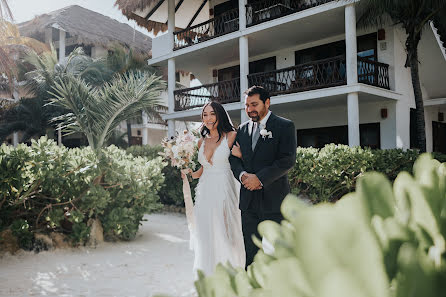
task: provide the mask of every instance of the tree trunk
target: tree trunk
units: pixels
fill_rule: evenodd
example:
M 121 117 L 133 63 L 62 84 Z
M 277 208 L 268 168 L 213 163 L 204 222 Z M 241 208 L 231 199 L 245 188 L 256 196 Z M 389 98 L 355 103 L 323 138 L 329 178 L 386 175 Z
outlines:
M 131 124 L 130 120 L 128 120 L 126 121 L 127 129 L 128 145 L 129 148 L 131 145 L 132 132 L 131 129 Z
M 422 152 L 426 152 L 426 137 L 425 126 L 424 107 L 421 88 L 418 67 L 418 54 L 417 49 L 420 38 L 420 34 L 414 38 L 409 35 L 408 39 L 406 44 L 408 52 L 408 58 L 410 65 L 411 77 L 415 100 L 416 110 L 415 116 L 416 126 L 416 145 L 418 149 Z

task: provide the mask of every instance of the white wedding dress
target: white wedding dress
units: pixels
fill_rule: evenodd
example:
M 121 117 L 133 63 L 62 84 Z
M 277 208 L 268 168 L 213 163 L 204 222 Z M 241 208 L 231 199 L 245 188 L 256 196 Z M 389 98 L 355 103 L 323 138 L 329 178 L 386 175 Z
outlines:
M 226 264 L 228 262 L 235 267 L 245 267 L 245 253 L 241 222 L 241 213 L 239 209 L 239 198 L 240 184 L 233 176 L 228 159 L 230 152 L 228 145 L 227 138 L 224 136 L 215 151 L 209 163 L 204 154 L 205 141 L 203 141 L 198 153 L 198 160 L 203 167 L 203 171 L 196 189 L 194 212 L 195 226 L 191 233 L 191 246 L 194 250 L 195 254 L 194 269 L 194 275 L 197 276 L 196 271 L 201 270 L 207 275 L 213 273 L 217 264 L 220 263 Z

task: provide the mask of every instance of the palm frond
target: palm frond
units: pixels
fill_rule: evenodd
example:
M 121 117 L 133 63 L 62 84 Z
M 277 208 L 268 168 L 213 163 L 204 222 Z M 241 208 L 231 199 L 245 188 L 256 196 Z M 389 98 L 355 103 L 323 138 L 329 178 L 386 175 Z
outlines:
M 54 119 L 63 122 L 63 125 L 68 132 L 81 131 L 86 135 L 90 145 L 95 149 L 102 147 L 118 125 L 133 115 L 142 110 L 147 110 L 151 112 L 159 105 L 159 94 L 165 87 L 165 82 L 160 77 L 137 71 L 125 75 L 117 76 L 110 82 L 105 84 L 100 88 L 95 88 L 88 84 L 80 77 L 68 76 L 56 82 L 53 92 L 51 93 L 54 97 L 51 102 L 64 108 L 69 109 L 71 113 Z

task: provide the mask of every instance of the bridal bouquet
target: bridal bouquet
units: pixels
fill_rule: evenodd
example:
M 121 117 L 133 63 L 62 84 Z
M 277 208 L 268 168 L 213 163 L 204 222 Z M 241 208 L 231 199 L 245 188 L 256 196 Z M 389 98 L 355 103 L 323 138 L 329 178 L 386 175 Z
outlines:
M 162 142 L 162 146 L 165 151 L 158 153 L 166 159 L 170 161 L 171 166 L 181 169 L 191 168 L 194 169 L 195 167 L 195 162 L 193 161 L 193 157 L 195 153 L 196 147 L 195 140 L 195 136 L 190 132 L 185 129 L 182 133 L 178 133 L 177 137 L 170 139 L 165 138 Z
M 192 160 L 196 150 L 196 142 L 195 144 L 196 137 L 190 132 L 185 129 L 182 133 L 178 133 L 177 137 L 170 139 L 163 139 L 162 144 L 164 151 L 159 154 L 169 161 L 170 159 L 171 166 L 178 168 L 186 175 L 188 168 L 195 169 L 195 162 Z M 193 237 L 195 226 L 195 218 L 193 208 L 193 204 L 189 181 L 189 176 L 183 179 L 183 193 L 185 205 L 187 221 L 191 236 L 190 244 L 193 245 Z

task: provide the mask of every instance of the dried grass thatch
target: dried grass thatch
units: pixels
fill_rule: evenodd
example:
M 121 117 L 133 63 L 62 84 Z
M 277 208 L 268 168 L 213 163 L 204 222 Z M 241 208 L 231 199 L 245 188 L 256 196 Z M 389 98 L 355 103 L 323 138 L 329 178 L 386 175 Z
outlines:
M 142 53 L 146 54 L 151 50 L 152 42 L 150 37 L 140 32 L 135 30 L 128 25 L 119 22 L 111 18 L 77 5 L 72 5 L 49 13 L 38 16 L 27 22 L 19 24 L 20 31 L 22 35 L 29 36 L 44 35 L 45 29 L 56 24 L 61 28 L 77 39 L 77 43 L 91 45 L 100 45 L 107 48 L 111 43 L 119 43 Z
M 115 4 L 128 19 L 133 20 L 140 26 L 146 28 L 149 32 L 153 31 L 153 34 L 156 35 L 160 32 L 164 32 L 168 30 L 168 27 L 166 23 L 157 22 L 155 21 L 149 20 L 134 13 L 134 11 L 138 10 L 142 11 L 148 6 L 152 5 L 155 1 L 156 3 L 160 0 L 116 0 Z M 175 31 L 179 31 L 183 29 L 176 26 Z

